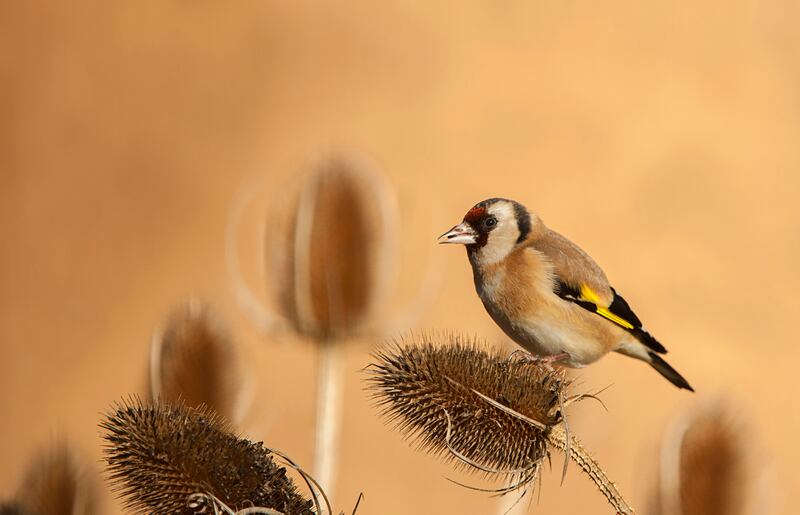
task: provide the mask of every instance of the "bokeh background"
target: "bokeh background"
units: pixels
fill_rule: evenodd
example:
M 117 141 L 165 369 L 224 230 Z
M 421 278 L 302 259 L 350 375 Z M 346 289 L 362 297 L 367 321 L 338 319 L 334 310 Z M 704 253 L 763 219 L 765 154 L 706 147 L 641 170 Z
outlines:
M 800 506 L 796 463 L 800 455 L 796 385 L 800 234 L 800 4 L 793 0 L 641 2 L 501 1 L 482 2 L 176 1 L 122 2 L 73 1 L 0 3 L 0 455 L 0 499 L 12 494 L 33 451 L 63 435 L 100 467 L 99 414 L 122 395 L 145 392 L 148 339 L 170 309 L 192 294 L 218 306 L 245 347 L 256 379 L 256 396 L 243 432 L 308 464 L 312 457 L 315 347 L 305 342 L 261 336 L 236 303 L 224 257 L 225 226 L 236 198 L 249 186 L 259 191 L 237 230 L 242 271 L 255 291 L 264 295 L 258 260 L 264 212 L 289 181 L 322 153 L 343 149 L 368 159 L 396 190 L 402 226 L 397 234 L 400 271 L 392 297 L 398 307 L 408 306 L 433 265 L 440 282 L 414 328 L 453 328 L 504 344 L 476 296 L 464 250 L 434 246 L 437 235 L 458 221 L 473 203 L 489 196 L 515 197 L 591 253 L 670 352 L 670 360 L 701 394 L 725 394 L 751 425 L 746 435 L 761 463 L 765 513 L 796 513 Z M 370 345 L 364 342 L 348 348 L 341 472 L 334 504 L 348 512 L 360 491 L 367 496 L 358 513 L 494 513 L 498 501 L 446 481 L 450 468 L 414 450 L 380 420 L 362 388 Z M 644 506 L 664 424 L 695 400 L 639 363 L 611 355 L 577 376 L 585 389 L 602 389 L 607 411 L 591 403 L 576 408 L 572 425 L 635 506 Z M 541 496 L 530 512 L 561 514 L 610 512 L 604 500 L 574 467 L 561 487 L 559 465 L 545 475 Z M 118 504 L 107 494 L 107 513 L 119 513 Z

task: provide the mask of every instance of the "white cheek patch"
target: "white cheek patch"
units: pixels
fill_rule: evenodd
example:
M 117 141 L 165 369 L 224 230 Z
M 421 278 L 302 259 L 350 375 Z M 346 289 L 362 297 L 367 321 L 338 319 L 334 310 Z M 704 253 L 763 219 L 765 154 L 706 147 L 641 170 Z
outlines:
M 494 215 L 498 222 L 494 229 L 489 233 L 486 245 L 483 246 L 478 253 L 479 260 L 484 264 L 492 264 L 500 261 L 506 257 L 514 248 L 520 235 L 519 229 L 517 228 L 516 217 L 512 204 L 506 202 L 502 202 L 492 206 L 489 210 L 489 214 Z

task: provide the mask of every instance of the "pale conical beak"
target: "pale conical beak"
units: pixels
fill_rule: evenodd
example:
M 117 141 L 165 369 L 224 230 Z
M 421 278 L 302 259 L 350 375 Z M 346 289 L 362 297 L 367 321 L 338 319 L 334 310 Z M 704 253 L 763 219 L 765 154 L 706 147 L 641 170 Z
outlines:
M 476 231 L 471 226 L 465 222 L 460 223 L 439 237 L 438 242 L 441 244 L 460 244 L 469 245 L 477 243 L 478 235 Z

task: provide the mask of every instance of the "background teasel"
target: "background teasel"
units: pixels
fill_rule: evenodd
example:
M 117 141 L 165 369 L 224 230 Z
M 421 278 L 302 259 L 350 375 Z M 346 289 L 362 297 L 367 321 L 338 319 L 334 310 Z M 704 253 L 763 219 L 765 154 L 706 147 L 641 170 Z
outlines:
M 393 273 L 393 237 L 397 234 L 394 197 L 382 177 L 351 157 L 328 156 L 319 160 L 303 178 L 296 196 L 279 203 L 283 209 L 273 209 L 268 218 L 265 243 L 267 283 L 280 313 L 292 330 L 318 344 L 314 475 L 323 487 L 334 492 L 342 411 L 343 365 L 341 342 L 374 332 L 381 327 L 389 280 Z
M 0 505 L 0 515 L 36 515 L 28 510 L 18 502 L 12 502 L 2 503 Z
M 272 509 L 285 514 L 313 514 L 312 501 L 304 499 L 296 490 L 294 483 L 286 474 L 286 469 L 277 465 L 263 445 L 235 437 L 223 421 L 207 408 L 191 408 L 182 403 L 170 404 L 159 402 L 147 405 L 134 398 L 116 405 L 100 424 L 106 444 L 104 450 L 110 481 L 124 500 L 125 506 L 133 512 L 142 514 L 155 513 L 194 514 L 202 510 L 213 512 L 212 502 L 218 510 L 224 507 L 234 511 L 254 506 Z
M 586 473 L 618 513 L 629 514 L 633 511 L 597 463 L 570 433 L 562 409 L 585 395 L 566 396 L 569 383 L 563 372 L 545 365 L 485 350 L 487 345 L 456 335 L 443 337 L 418 336 L 388 346 L 375 353 L 375 361 L 369 368 L 368 386 L 382 412 L 405 435 L 418 443 L 421 449 L 454 462 L 459 466 L 501 479 L 512 478 L 516 483 L 496 491 L 507 493 L 530 485 L 538 476 L 542 464 L 550 455 L 550 447 L 561 450 Z
M 769 490 L 764 487 L 765 465 L 762 461 L 754 435 L 741 410 L 730 400 L 718 397 L 698 399 L 694 404 L 678 413 L 666 428 L 662 437 L 655 480 L 650 493 L 648 513 L 654 515 L 751 515 L 772 513 L 769 501 Z
M 181 400 L 192 408 L 205 404 L 226 420 L 236 424 L 243 418 L 245 407 L 244 397 L 247 374 L 236 344 L 218 313 L 208 304 L 192 298 L 170 313 L 163 326 L 156 331 L 152 339 L 150 353 L 149 387 L 150 398 L 171 402 Z
M 77 456 L 75 451 L 64 441 L 60 441 L 39 452 L 28 466 L 13 502 L 0 507 L 0 514 L 55 515 L 93 515 L 101 513 L 98 498 L 98 489 L 91 469 Z
M 267 285 L 282 316 L 299 333 L 324 343 L 349 338 L 380 326 L 381 310 L 394 265 L 393 256 L 394 238 L 397 232 L 394 196 L 382 177 L 362 162 L 350 156 L 330 155 L 320 159 L 301 180 L 296 196 L 275 200 L 281 208 L 271 210 L 268 216 L 265 243 L 266 247 Z

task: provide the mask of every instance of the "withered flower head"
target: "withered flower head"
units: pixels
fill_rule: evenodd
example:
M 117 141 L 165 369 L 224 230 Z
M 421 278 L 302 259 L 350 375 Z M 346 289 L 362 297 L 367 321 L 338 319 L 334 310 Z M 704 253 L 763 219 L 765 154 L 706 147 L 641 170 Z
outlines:
M 235 437 L 216 415 L 204 408 L 191 408 L 181 404 L 156 403 L 144 406 L 137 398 L 117 404 L 100 424 L 106 444 L 104 448 L 110 481 L 124 499 L 125 505 L 135 513 L 190 514 L 214 511 L 201 501 L 212 496 L 234 511 L 254 506 L 273 509 L 286 514 L 312 514 L 312 503 L 301 496 L 284 468 L 278 466 L 261 444 Z
M 568 380 L 563 373 L 533 359 L 501 355 L 496 351 L 488 351 L 485 344 L 453 335 L 437 338 L 422 335 L 384 348 L 375 353 L 375 361 L 370 368 L 369 387 L 383 412 L 403 434 L 415 441 L 426 451 L 488 475 L 512 477 L 517 485 L 500 491 L 508 491 L 528 484 L 535 479 L 551 448 L 561 450 L 586 473 L 618 513 L 629 514 L 633 512 L 597 463 L 569 432 L 561 408 L 586 396 L 567 397 Z
M 266 242 L 270 285 L 276 296 L 280 310 L 296 331 L 323 341 L 328 341 L 352 335 L 371 323 L 386 274 L 387 243 L 396 230 L 387 226 L 389 218 L 386 214 L 388 193 L 380 178 L 372 174 L 352 160 L 340 157 L 329 157 L 319 161 L 311 174 L 305 177 L 297 197 L 288 212 L 280 213 L 269 222 Z
M 494 400 L 511 410 L 544 426 L 552 426 L 559 421 L 559 395 L 564 393 L 569 382 L 561 372 L 516 359 L 511 359 L 485 351 L 485 346 L 451 335 L 447 345 L 437 345 L 423 336 L 417 344 L 388 346 L 375 354 L 377 361 L 371 370 L 370 386 L 384 413 L 397 424 L 399 430 L 419 443 L 422 449 L 450 459 L 456 458 L 449 450 L 447 435 L 450 427 L 449 446 L 481 465 L 497 469 L 517 470 L 541 461 L 547 454 L 547 441 L 543 429 L 487 402 L 487 398 Z
M 90 515 L 98 512 L 98 507 L 96 486 L 85 465 L 79 461 L 65 442 L 59 442 L 39 454 L 29 466 L 16 495 L 18 506 L 38 515 Z
M 18 502 L 9 502 L 0 504 L 0 515 L 37 515 L 27 509 Z
M 207 305 L 192 299 L 171 314 L 164 327 L 154 337 L 151 350 L 150 387 L 151 399 L 160 398 L 170 403 L 182 399 L 190 408 L 205 404 L 229 421 L 235 419 L 235 410 L 242 383 L 242 368 L 234 343 L 216 313 Z
M 743 515 L 750 512 L 749 498 L 753 492 L 753 480 L 757 473 L 751 459 L 751 443 L 746 436 L 747 430 L 738 413 L 728 404 L 719 400 L 711 401 L 707 400 L 678 416 L 665 433 L 662 445 L 657 487 L 652 498 L 652 513 L 656 515 Z

